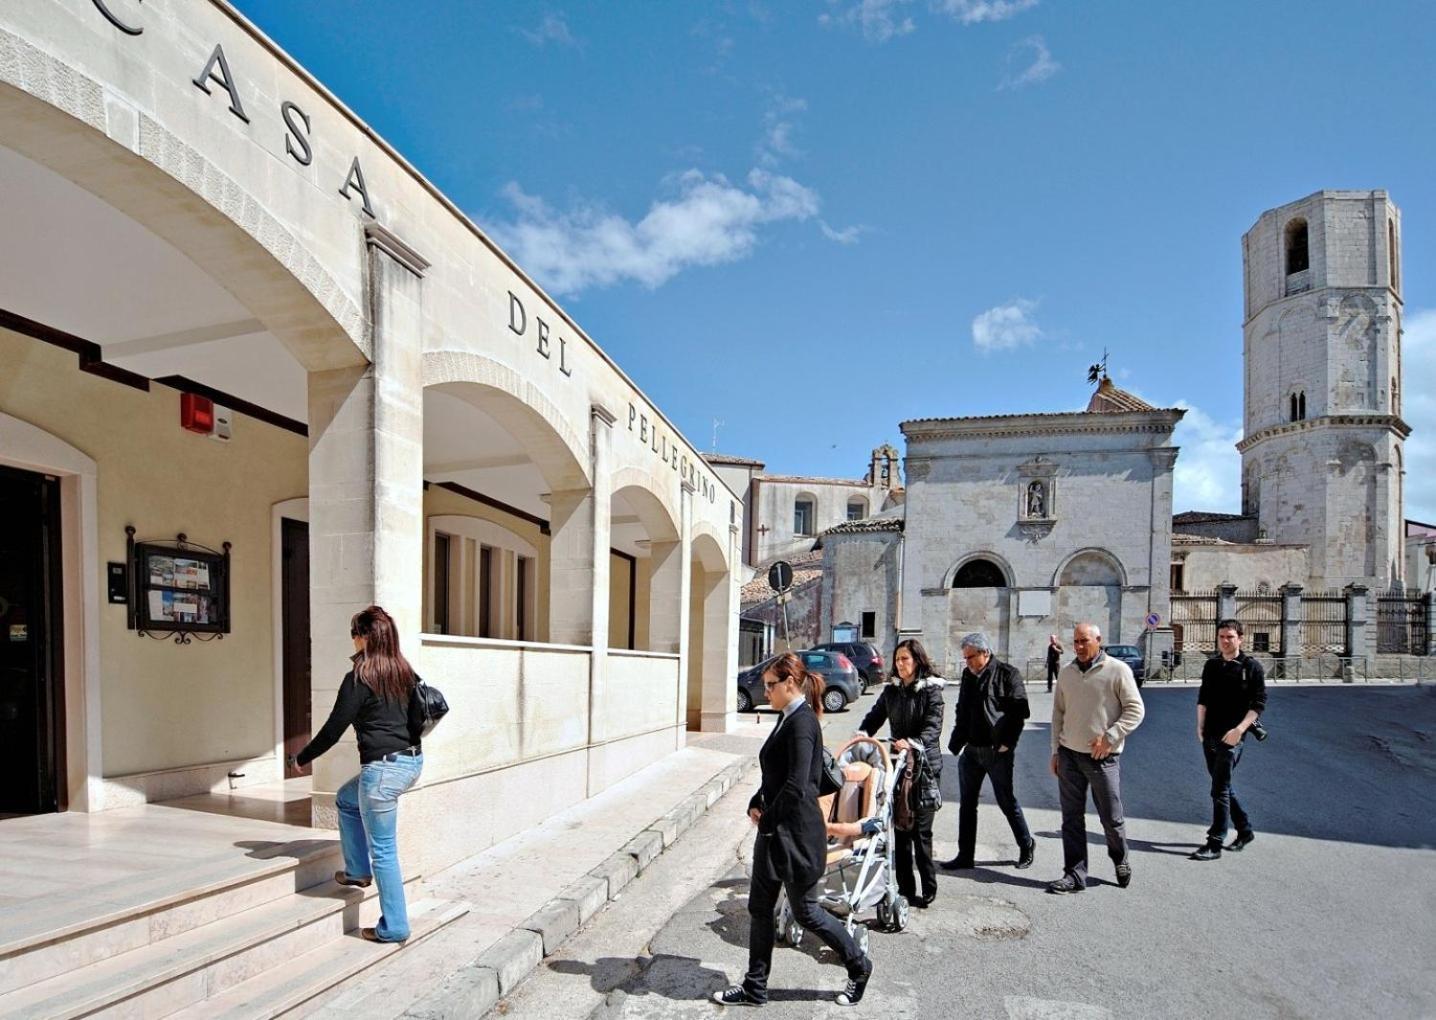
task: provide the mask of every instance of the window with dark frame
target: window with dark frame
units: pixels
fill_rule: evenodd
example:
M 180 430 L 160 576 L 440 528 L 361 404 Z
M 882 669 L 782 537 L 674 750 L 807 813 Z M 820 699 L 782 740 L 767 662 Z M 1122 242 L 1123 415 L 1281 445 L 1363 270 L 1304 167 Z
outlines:
M 478 589 L 478 636 L 485 638 L 494 637 L 493 617 L 494 603 L 493 595 L 494 565 L 493 548 L 486 546 L 480 546 Z
M 449 535 L 444 533 L 436 533 L 434 564 L 435 573 L 434 594 L 434 617 L 436 632 L 440 634 L 450 634 L 450 571 L 451 540 Z
M 1179 562 L 1175 562 L 1171 564 L 1170 575 L 1170 587 L 1173 592 L 1179 592 L 1184 590 L 1184 564 Z
M 860 636 L 865 639 L 875 638 L 876 634 L 876 612 L 864 611 L 861 615 L 861 621 Z
M 814 534 L 815 520 L 815 505 L 811 499 L 797 499 L 794 505 L 794 534 L 808 536 Z
M 1259 653 L 1268 653 L 1270 650 L 1270 634 L 1266 632 L 1255 632 L 1252 634 L 1251 651 Z
M 860 499 L 853 499 L 847 505 L 847 521 L 855 521 L 864 519 L 866 515 L 866 505 L 864 501 Z

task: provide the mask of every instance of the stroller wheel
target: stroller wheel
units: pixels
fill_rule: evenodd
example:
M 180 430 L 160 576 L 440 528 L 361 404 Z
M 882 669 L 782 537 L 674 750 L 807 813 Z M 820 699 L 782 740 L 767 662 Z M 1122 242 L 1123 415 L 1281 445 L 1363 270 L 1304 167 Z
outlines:
M 899 895 L 895 901 L 892 913 L 892 930 L 900 932 L 907 927 L 909 916 L 909 904 L 906 897 Z
M 894 926 L 893 922 L 894 916 L 892 909 L 890 908 L 886 898 L 877 903 L 876 912 L 876 918 L 879 926 L 885 930 L 891 930 Z

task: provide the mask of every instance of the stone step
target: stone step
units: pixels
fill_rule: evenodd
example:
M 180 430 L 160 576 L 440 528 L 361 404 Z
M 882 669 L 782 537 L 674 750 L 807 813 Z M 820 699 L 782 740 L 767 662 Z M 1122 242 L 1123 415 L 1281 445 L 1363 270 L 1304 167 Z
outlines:
M 42 1017 L 52 1020 L 86 1016 L 104 1009 L 107 1016 L 160 1017 L 222 991 L 365 924 L 374 924 L 379 913 L 375 887 L 363 890 L 338 886 L 331 880 L 301 891 L 290 893 L 137 948 L 0 995 L 0 1019 Z
M 50 905 L 7 916 L 0 943 L 0 996 L 159 943 L 214 922 L 325 883 L 343 864 L 337 840 L 303 840 L 266 849 L 266 860 L 211 861 L 197 867 L 179 867 L 128 881 L 114 903 L 100 893 L 94 896 L 54 897 Z
M 426 898 L 410 904 L 411 937 L 403 944 L 374 944 L 353 936 L 335 938 L 303 954 L 270 968 L 222 993 L 195 1003 L 169 1016 L 174 1020 L 270 1020 L 302 1007 L 306 1002 L 368 968 L 388 959 L 405 947 L 411 947 L 467 913 L 470 905 Z M 352 1015 L 363 1016 L 362 1010 Z

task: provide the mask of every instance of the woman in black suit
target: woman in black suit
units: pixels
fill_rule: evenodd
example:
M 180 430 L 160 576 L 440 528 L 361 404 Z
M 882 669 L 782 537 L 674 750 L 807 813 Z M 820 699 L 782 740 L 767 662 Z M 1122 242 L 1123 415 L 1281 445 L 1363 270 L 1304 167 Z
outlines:
M 823 766 L 820 718 L 824 682 L 819 675 L 806 671 L 799 656 L 788 652 L 772 662 L 762 676 L 770 705 L 781 713 L 777 724 L 760 751 L 761 787 L 750 802 L 748 814 L 757 831 L 748 908 L 750 915 L 750 961 L 744 982 L 714 993 L 715 1002 L 725 1005 L 761 1005 L 767 1001 L 767 986 L 775 935 L 774 912 L 780 889 L 786 889 L 795 920 L 829 946 L 846 966 L 849 981 L 836 1000 L 841 1005 L 855 1005 L 862 999 L 873 965 L 840 923 L 818 905 L 817 887 L 825 872 L 827 849 L 826 825 L 818 805 L 818 785 Z

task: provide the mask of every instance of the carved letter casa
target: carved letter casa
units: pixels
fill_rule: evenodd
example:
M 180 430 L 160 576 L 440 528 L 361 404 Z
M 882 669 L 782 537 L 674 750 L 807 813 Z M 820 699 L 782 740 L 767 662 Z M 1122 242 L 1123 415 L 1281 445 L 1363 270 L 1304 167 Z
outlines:
M 537 350 L 540 355 L 547 359 L 551 357 L 549 346 L 549 328 L 546 322 L 541 319 L 537 319 Z
M 212 80 L 219 84 L 230 97 L 230 111 L 244 122 L 249 124 L 249 119 L 244 111 L 238 94 L 233 84 L 233 77 L 221 44 L 217 44 L 201 72 L 192 82 L 207 94 L 212 94 L 207 83 Z
M 93 0 L 94 4 L 102 15 L 113 25 L 121 31 L 132 36 L 137 36 L 143 33 L 143 27 L 133 27 L 123 22 L 111 12 L 104 0 Z
M 513 292 L 508 292 L 510 303 L 510 317 L 509 328 L 517 335 L 522 336 L 526 330 L 526 312 L 519 298 Z
M 309 166 L 312 162 L 312 149 L 307 134 L 310 129 L 310 117 L 294 103 L 286 100 L 281 105 L 281 113 L 288 130 L 285 139 L 286 152 L 302 166 Z M 296 114 L 303 124 L 303 129 L 293 120 Z M 295 142 L 301 151 L 295 151 Z
M 358 191 L 362 199 L 363 210 L 371 219 L 375 217 L 358 157 L 356 156 L 353 160 L 344 184 L 338 192 L 347 199 L 352 197 L 349 192 L 351 185 Z

